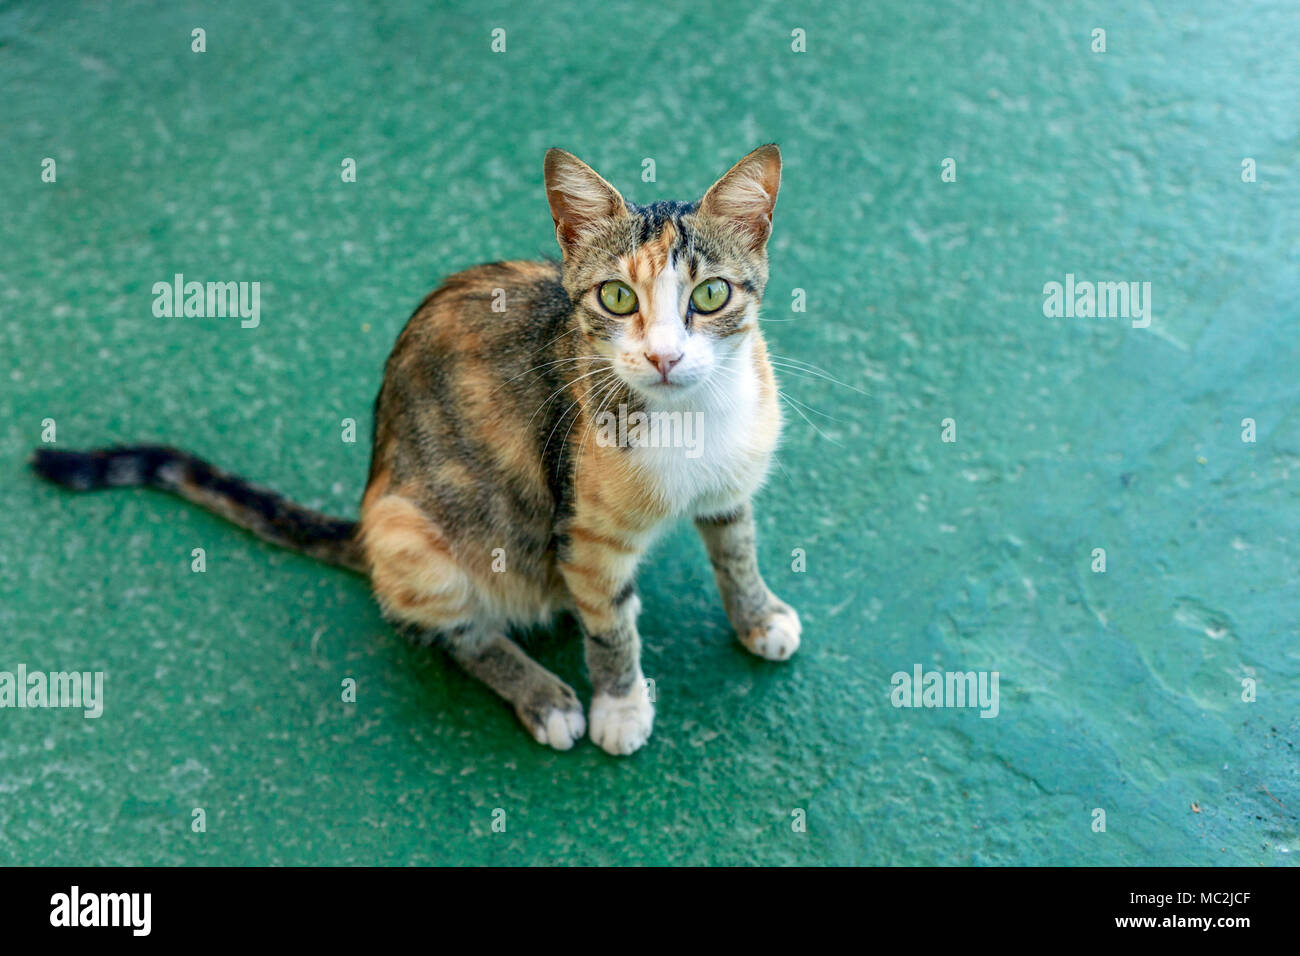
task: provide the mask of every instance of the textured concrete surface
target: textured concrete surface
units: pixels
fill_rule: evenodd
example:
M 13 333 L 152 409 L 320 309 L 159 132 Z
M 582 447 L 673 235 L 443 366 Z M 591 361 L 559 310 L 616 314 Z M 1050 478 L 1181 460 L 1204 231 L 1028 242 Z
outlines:
M 8 500 L 0 530 L 0 668 L 105 671 L 105 714 L 0 709 L 0 863 L 532 863 L 1289 864 L 1300 845 L 1297 547 L 1300 523 L 1298 19 L 1289 3 L 1070 4 L 696 3 L 279 5 L 10 3 L 0 10 L 0 455 Z M 319 507 L 353 515 L 367 466 L 370 409 L 384 357 L 410 310 L 443 274 L 479 262 L 555 251 L 540 180 L 543 149 L 563 144 L 639 200 L 696 195 L 751 146 L 775 139 L 785 152 L 765 326 L 773 350 L 825 372 L 782 375 L 792 411 L 779 466 L 760 499 L 762 554 L 773 587 L 802 611 L 806 644 L 789 667 L 753 660 L 731 642 L 700 545 L 685 526 L 666 538 L 641 576 L 646 673 L 658 682 L 658 724 L 650 746 L 630 760 L 610 759 L 587 742 L 566 755 L 538 748 L 486 690 L 388 631 L 360 580 L 275 550 L 180 502 L 142 490 L 76 498 L 37 483 L 22 464 L 52 418 L 61 448 L 143 439 L 175 442 Z M 914 667 L 1000 672 L 1000 713 L 891 707 L 891 674 Z M 261 322 L 153 317 L 151 286 L 179 272 L 199 280 L 261 281 Z M 1154 321 L 1044 317 L 1042 288 L 1065 278 L 1151 282 Z M 539 658 L 588 693 L 572 628 L 531 642 Z M 357 443 L 340 441 L 341 419 L 358 421 Z M 207 573 L 190 572 L 194 547 L 207 549 Z M 192 28 L 206 29 L 207 53 L 191 53 Z M 643 158 L 656 160 L 657 183 L 640 182 Z M 506 53 L 489 50 L 494 27 L 506 28 Z M 40 181 L 44 157 L 57 160 L 57 182 Z M 1091 52 L 1093 28 L 1107 30 L 1107 52 Z M 341 182 L 343 158 L 357 160 L 357 182 Z M 357 680 L 356 704 L 339 700 L 346 677 Z M 1257 421 L 1257 442 L 1242 442 L 1242 418 Z M 791 52 L 793 29 L 806 30 L 807 53 Z

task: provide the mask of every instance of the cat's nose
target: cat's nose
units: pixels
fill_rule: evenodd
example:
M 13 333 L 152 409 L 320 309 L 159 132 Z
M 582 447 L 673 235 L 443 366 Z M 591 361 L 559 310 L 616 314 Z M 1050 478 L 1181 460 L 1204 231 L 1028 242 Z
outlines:
M 644 356 L 648 362 L 658 370 L 665 381 L 670 370 L 682 360 L 684 353 L 677 353 L 674 357 L 663 353 L 645 353 Z

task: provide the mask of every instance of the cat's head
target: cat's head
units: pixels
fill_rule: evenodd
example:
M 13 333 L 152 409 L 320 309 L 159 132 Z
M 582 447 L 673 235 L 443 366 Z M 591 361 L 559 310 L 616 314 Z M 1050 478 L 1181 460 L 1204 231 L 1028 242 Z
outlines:
M 622 380 L 645 398 L 670 401 L 699 387 L 757 334 L 758 311 L 768 274 L 766 247 L 780 181 L 781 159 L 777 145 L 765 145 L 746 155 L 696 202 L 659 202 L 641 207 L 628 201 L 591 168 L 568 152 L 552 148 L 545 157 L 546 191 L 563 254 L 563 280 L 589 348 L 609 361 Z

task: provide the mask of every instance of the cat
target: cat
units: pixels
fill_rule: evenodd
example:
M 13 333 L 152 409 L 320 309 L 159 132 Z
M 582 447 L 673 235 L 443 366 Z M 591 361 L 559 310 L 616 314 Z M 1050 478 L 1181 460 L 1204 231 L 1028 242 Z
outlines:
M 785 661 L 798 649 L 802 629 L 797 613 L 766 586 L 757 567 L 752 497 L 764 479 L 782 427 L 776 387 L 757 319 L 768 274 L 767 247 L 781 175 L 780 149 L 769 143 L 743 157 L 696 202 L 630 203 L 587 164 L 559 148 L 546 152 L 544 184 L 562 255 L 561 260 L 495 262 L 452 275 L 418 307 L 395 342 L 376 402 L 372 460 L 358 522 L 321 515 L 176 449 L 158 446 L 119 447 L 87 452 L 40 450 L 31 462 L 39 475 L 74 490 L 145 485 L 178 494 L 281 546 L 366 574 L 384 616 L 418 642 L 441 645 L 458 664 L 506 700 L 537 742 L 565 751 L 586 733 L 607 753 L 625 755 L 642 748 L 651 734 L 655 711 L 641 667 L 634 571 L 657 533 L 676 517 L 692 517 L 705 544 L 727 616 L 743 646 L 760 657 Z M 560 610 L 577 614 L 593 696 L 586 715 L 572 688 L 526 655 L 509 632 L 548 622 Z M 699 444 L 690 451 L 673 442 L 609 441 L 602 419 L 637 415 L 691 415 L 700 425 Z

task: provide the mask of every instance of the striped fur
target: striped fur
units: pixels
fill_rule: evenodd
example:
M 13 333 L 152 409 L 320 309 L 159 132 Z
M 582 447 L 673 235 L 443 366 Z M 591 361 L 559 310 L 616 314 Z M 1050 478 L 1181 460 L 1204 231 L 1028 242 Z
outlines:
M 167 491 L 210 510 L 274 544 L 302 552 L 326 562 L 357 571 L 365 570 L 355 535 L 357 522 L 328 516 L 296 504 L 270 490 L 223 471 L 187 453 L 170 447 L 141 445 L 109 448 L 87 452 L 40 449 L 34 455 L 31 465 L 39 476 L 72 490 L 85 491 L 109 488 L 142 486 Z

